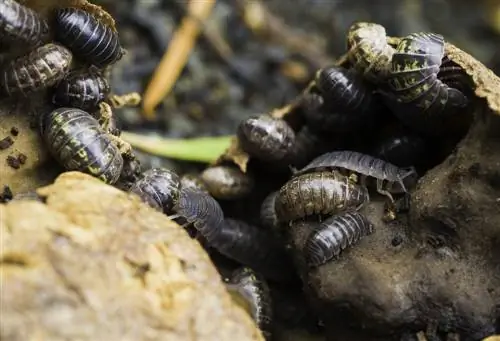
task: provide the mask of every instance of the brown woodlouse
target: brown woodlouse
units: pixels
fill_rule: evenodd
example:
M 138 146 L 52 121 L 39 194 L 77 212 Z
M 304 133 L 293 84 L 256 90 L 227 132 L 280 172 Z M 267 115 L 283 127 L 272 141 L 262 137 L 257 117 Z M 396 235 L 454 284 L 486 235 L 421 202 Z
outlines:
M 61 106 L 73 107 L 88 111 L 89 110 L 95 110 L 98 106 L 110 93 L 110 87 L 106 78 L 97 71 L 89 70 L 76 70 L 70 72 L 58 85 L 54 93 L 53 102 L 58 105 Z
M 165 213 L 170 214 L 179 197 L 180 187 L 180 180 L 178 175 L 174 172 L 165 168 L 153 168 L 144 172 L 137 181 L 133 184 L 129 190 L 129 192 L 137 194 L 141 199 L 152 207 Z
M 68 73 L 72 60 L 72 55 L 70 51 L 64 47 L 53 43 L 50 43 L 39 47 L 27 54 L 12 61 L 3 68 L 0 76 L 3 81 L 0 90 L 3 95 L 9 96 L 20 93 L 24 96 L 37 91 L 53 86 L 62 79 Z
M 342 175 L 338 172 L 323 171 L 299 175 L 288 181 L 280 190 L 275 202 L 275 211 L 279 222 L 287 222 L 313 215 L 328 215 L 342 211 L 351 208 L 359 209 L 364 204 L 369 201 L 369 195 L 366 187 L 352 183 L 348 177 Z
M 217 229 L 217 234 L 209 244 L 224 255 L 254 269 L 259 272 L 265 277 L 270 279 L 280 281 L 293 279 L 295 274 L 292 262 L 284 247 L 276 238 L 271 231 L 260 228 L 235 219 L 226 218 L 221 226 Z
M 116 62 L 123 56 L 124 51 L 121 47 L 118 35 L 113 29 L 102 22 L 90 13 L 78 8 L 61 8 L 56 10 L 55 15 L 55 39 L 68 47 L 74 53 L 76 57 L 81 58 L 100 68 L 107 66 Z
M 356 243 L 363 237 L 373 232 L 373 224 L 361 213 L 354 211 L 349 211 L 329 218 L 323 221 L 308 237 L 304 249 L 307 262 L 311 268 L 324 264 L 333 258 L 339 256 L 342 251 Z
M 382 83 L 387 77 L 389 72 L 391 60 L 394 53 L 394 48 L 387 43 L 387 36 L 385 28 L 379 24 L 362 22 L 353 24 L 349 29 L 347 36 L 348 57 L 354 68 L 366 79 L 376 84 Z
M 467 106 L 469 100 L 460 90 L 450 87 L 437 77 L 445 54 L 443 36 L 434 33 L 422 32 L 408 35 L 400 40 L 392 59 L 388 83 L 389 91 L 381 90 L 387 99 L 387 103 L 401 122 L 414 128 L 433 134 L 446 128 L 449 119 L 461 109 Z
M 42 117 L 42 135 L 45 141 L 47 147 L 56 160 L 67 170 L 75 170 L 90 174 L 109 184 L 114 184 L 119 178 L 123 167 L 124 161 L 118 147 L 114 143 L 113 139 L 104 130 L 96 119 L 86 112 L 75 108 L 59 108 Z
M 361 175 L 359 181 L 361 185 L 365 185 L 367 177 L 372 177 L 376 179 L 376 188 L 379 193 L 388 197 L 392 203 L 394 201 L 391 193 L 404 193 L 408 191 L 407 186 L 412 186 L 416 183 L 417 177 L 416 170 L 412 167 L 401 168 L 383 160 L 374 157 L 369 155 L 353 151 L 333 151 L 335 152 L 326 153 L 316 158 L 303 168 L 295 172 L 294 176 L 300 176 L 306 173 L 321 170 L 330 169 L 347 170 Z
M 48 37 L 49 29 L 48 24 L 38 13 L 31 9 L 22 5 L 16 1 L 12 0 L 2 0 L 0 3 L 0 40 L 9 44 L 14 44 L 21 45 L 25 44 L 29 46 L 38 44 L 43 41 Z
M 200 175 L 200 178 L 206 186 L 209 192 L 214 198 L 227 200 L 240 198 L 245 196 L 250 193 L 253 188 L 254 184 L 253 178 L 249 175 L 244 173 L 235 167 L 219 165 L 221 166 L 214 166 L 206 168 Z
M 286 121 L 263 114 L 265 115 L 253 116 L 248 118 L 240 123 L 237 132 L 239 142 L 243 150 L 258 159 L 270 162 L 281 161 L 288 158 L 293 151 L 296 137 L 294 132 Z
M 262 276 L 251 269 L 247 267 L 243 267 L 236 270 L 232 273 L 230 278 L 226 280 L 226 287 L 234 300 L 248 311 L 267 340 L 271 340 L 273 325 L 273 311 L 271 294 L 268 284 Z

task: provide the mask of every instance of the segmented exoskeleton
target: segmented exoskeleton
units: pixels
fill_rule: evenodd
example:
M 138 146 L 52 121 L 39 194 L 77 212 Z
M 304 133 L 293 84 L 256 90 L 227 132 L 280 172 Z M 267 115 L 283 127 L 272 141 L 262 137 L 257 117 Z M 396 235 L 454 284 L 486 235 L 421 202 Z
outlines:
M 61 106 L 68 106 L 78 108 L 84 110 L 95 110 L 102 101 L 107 97 L 110 92 L 110 87 L 105 77 L 96 70 L 79 70 L 70 72 L 58 85 L 53 98 L 53 102 Z
M 2 79 L 0 87 L 0 91 L 2 95 L 9 96 L 16 94 L 20 94 L 26 96 L 34 92 L 42 90 L 52 86 L 62 79 L 68 73 L 72 60 L 72 55 L 70 51 L 64 47 L 53 43 L 49 43 L 35 49 L 28 54 L 17 58 L 10 62 L 1 70 L 0 79 Z
M 376 157 L 400 167 L 410 167 L 423 162 L 422 159 L 425 159 L 427 145 L 425 139 L 417 135 L 410 133 L 405 133 L 401 132 L 401 133 L 392 134 L 383 139 L 378 145 L 376 145 L 371 154 Z
M 388 105 L 392 108 L 395 115 L 406 125 L 434 134 L 444 128 L 444 124 L 460 109 L 466 107 L 468 103 L 467 97 L 459 90 L 449 86 L 439 79 L 438 75 L 445 54 L 444 47 L 444 38 L 439 34 L 423 32 L 409 35 L 400 40 L 392 59 L 390 74 L 388 81 L 389 91 L 383 92 L 386 96 Z
M 12 0 L 2 0 L 0 3 L 0 41 L 4 42 L 8 44 L 14 44 L 21 45 L 25 44 L 29 46 L 33 45 L 35 46 L 43 42 L 48 36 L 49 30 L 48 23 L 38 13 L 31 9 L 22 5 L 16 1 Z
M 243 173 L 237 167 L 219 165 L 206 168 L 200 175 L 200 178 L 203 182 L 212 196 L 218 199 L 227 199 L 225 200 L 241 198 L 250 193 L 253 188 L 254 184 L 253 178 L 247 173 Z
M 280 191 L 274 191 L 267 196 L 263 201 L 261 205 L 260 212 L 260 220 L 262 225 L 267 228 L 271 229 L 275 229 L 278 225 L 278 221 L 275 209 L 275 202 L 278 195 Z
M 372 23 L 360 22 L 352 25 L 348 31 L 347 38 L 348 57 L 354 68 L 368 80 L 376 84 L 379 84 L 385 81 L 388 75 L 393 54 L 395 49 L 387 43 L 387 37 L 385 28 L 378 24 Z
M 275 202 L 275 210 L 279 222 L 287 222 L 313 215 L 328 215 L 342 211 L 351 208 L 359 209 L 362 205 L 369 201 L 369 196 L 366 187 L 355 184 L 350 181 L 348 177 L 344 176 L 337 172 L 323 171 L 299 175 L 288 181 L 280 190 Z
M 167 214 L 171 213 L 173 207 L 178 200 L 180 188 L 180 180 L 178 175 L 174 172 L 165 168 L 152 168 L 142 173 L 140 177 L 131 187 L 129 191 L 138 195 L 142 200 L 150 205 L 150 206 Z
M 110 27 L 105 24 L 88 12 L 84 10 L 76 8 L 61 8 L 56 10 L 55 15 L 55 22 L 56 26 L 55 33 L 56 40 L 68 47 L 74 53 L 77 58 L 83 59 L 100 68 L 107 66 L 116 62 L 123 56 L 124 52 L 120 44 L 118 34 Z
M 264 335 L 267 341 L 271 339 L 273 326 L 273 308 L 270 290 L 268 284 L 262 276 L 249 268 L 244 267 L 236 270 L 232 273 L 230 278 L 226 282 L 226 287 L 235 301 L 248 310 L 257 325 Z
M 342 251 L 356 243 L 363 237 L 372 233 L 373 229 L 373 225 L 365 216 L 358 212 L 354 211 L 349 211 L 329 218 L 320 223 L 318 227 L 308 236 L 304 249 L 306 259 L 309 266 L 314 267 L 324 264 L 333 258 L 338 256 Z
M 394 201 L 391 193 L 399 193 L 408 191 L 406 183 L 413 187 L 417 177 L 414 167 L 400 168 L 390 163 L 367 154 L 351 151 L 333 151 L 335 152 L 326 153 L 312 160 L 308 165 L 294 173 L 294 176 L 298 177 L 309 172 L 314 172 L 327 169 L 341 169 L 357 173 L 361 175 L 359 183 L 365 186 L 366 177 L 372 177 L 376 179 L 377 191 L 381 194 L 386 195 L 392 202 Z
M 105 182 L 113 185 L 120 177 L 124 162 L 119 149 L 114 143 L 110 135 L 105 132 L 96 119 L 86 112 L 75 108 L 59 108 L 46 115 L 43 116 L 42 129 L 42 135 L 45 141 L 47 147 L 51 153 L 66 170 L 72 170 L 84 172 L 99 178 Z

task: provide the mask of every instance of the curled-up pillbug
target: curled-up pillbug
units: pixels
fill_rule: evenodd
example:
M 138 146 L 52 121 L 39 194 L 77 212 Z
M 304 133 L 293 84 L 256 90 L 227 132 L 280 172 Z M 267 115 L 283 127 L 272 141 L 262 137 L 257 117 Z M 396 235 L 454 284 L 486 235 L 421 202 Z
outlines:
M 108 95 L 110 91 L 110 87 L 105 77 L 96 71 L 88 70 L 77 70 L 69 73 L 58 85 L 54 93 L 53 102 L 58 105 L 78 108 L 84 110 L 93 110 L 97 108 L 99 103 L 103 101 Z
M 188 188 L 194 188 L 203 192 L 209 193 L 208 192 L 208 190 L 205 184 L 200 178 L 198 175 L 194 174 L 183 174 L 180 179 L 181 189 Z
M 56 22 L 55 34 L 56 40 L 68 47 L 74 53 L 76 57 L 81 58 L 100 68 L 107 66 L 116 62 L 123 56 L 124 51 L 121 47 L 118 35 L 113 29 L 88 12 L 81 9 L 73 8 L 61 8 L 56 10 L 55 15 L 55 24 Z
M 345 249 L 356 243 L 363 237 L 372 233 L 373 229 L 373 225 L 365 216 L 358 212 L 354 211 L 349 211 L 329 218 L 323 221 L 308 237 L 304 249 L 305 255 L 309 266 L 314 267 L 324 264 L 333 258 L 338 256 Z
M 361 126 L 369 125 L 374 119 L 379 109 L 378 103 L 372 94 L 372 92 L 364 83 L 361 77 L 352 70 L 348 70 L 344 68 L 334 66 L 321 69 L 316 73 L 315 82 L 315 86 L 323 100 L 323 104 L 319 108 L 305 111 L 307 124 L 313 128 L 325 131 L 330 130 L 343 132 L 356 130 Z
M 144 172 L 137 181 L 133 184 L 129 190 L 129 192 L 137 194 L 141 199 L 152 207 L 169 214 L 177 201 L 179 196 L 180 186 L 180 180 L 178 175 L 174 172 L 165 168 L 153 168 Z
M 394 53 L 394 48 L 387 43 L 387 36 L 385 28 L 378 24 L 372 23 L 360 22 L 352 25 L 349 30 L 347 36 L 347 47 L 349 51 L 348 56 L 349 60 L 357 71 L 366 79 L 376 84 L 383 82 L 387 78 L 390 67 L 391 60 Z
M 15 43 L 19 45 L 25 44 L 30 45 L 36 45 L 48 37 L 49 29 L 48 24 L 38 13 L 31 9 L 22 5 L 16 1 L 12 0 L 2 0 L 0 3 L 0 40 L 9 44 Z
M 113 185 L 119 178 L 122 170 L 124 161 L 119 149 L 111 137 L 103 130 L 98 121 L 86 112 L 75 108 L 59 108 L 42 117 L 42 135 L 47 147 L 56 160 L 68 171 L 72 170 L 84 172 L 99 178 L 105 182 Z
M 294 176 L 299 176 L 309 172 L 328 169 L 335 169 L 351 171 L 361 175 L 360 183 L 364 185 L 367 177 L 371 177 L 376 179 L 377 191 L 381 194 L 386 195 L 392 202 L 394 201 L 391 193 L 403 193 L 408 191 L 407 184 L 412 187 L 417 179 L 417 173 L 413 167 L 400 168 L 390 163 L 367 154 L 351 151 L 333 151 L 335 152 L 326 153 L 316 158 L 303 168 L 295 172 Z
M 275 209 L 275 202 L 278 195 L 280 191 L 274 191 L 269 194 L 263 201 L 260 208 L 260 220 L 262 225 L 267 228 L 271 229 L 275 229 L 278 225 L 278 221 Z
M 385 138 L 376 146 L 371 154 L 376 157 L 400 167 L 410 167 L 416 165 L 423 159 L 425 159 L 427 145 L 425 139 L 417 135 L 410 133 L 405 133 L 401 133 L 393 134 Z
M 272 300 L 270 290 L 268 284 L 262 276 L 251 269 L 246 267 L 242 267 L 234 271 L 226 282 L 226 287 L 234 300 L 250 314 L 264 335 L 266 340 L 270 340 L 272 334 L 273 320 L 273 315 Z
M 287 159 L 293 151 L 295 140 L 295 133 L 286 121 L 266 115 L 260 115 L 247 118 L 240 123 L 237 132 L 239 142 L 243 150 L 256 158 L 269 162 L 280 161 Z
M 279 281 L 292 279 L 294 276 L 294 269 L 291 260 L 284 247 L 271 231 L 260 228 L 236 219 L 226 218 L 223 223 L 218 229 L 216 234 L 208 244 L 215 248 L 222 254 L 228 257 L 254 269 L 267 278 Z
M 33 92 L 45 89 L 54 85 L 62 79 L 68 73 L 72 60 L 72 55 L 70 51 L 64 47 L 53 43 L 50 43 L 37 48 L 26 55 L 19 57 L 8 64 L 2 69 L 0 76 L 3 81 L 0 87 L 0 90 L 3 95 L 10 96 L 16 94 L 21 94 L 25 96 Z
M 442 61 L 439 71 L 437 75 L 438 79 L 447 85 L 452 88 L 458 89 L 464 93 L 467 91 L 471 91 L 471 89 L 474 89 L 474 85 L 470 78 L 464 70 L 464 69 L 454 62 L 447 56 L 445 55 Z
M 275 202 L 275 209 L 279 222 L 287 222 L 313 215 L 328 215 L 342 211 L 351 208 L 359 209 L 364 204 L 369 201 L 369 195 L 366 187 L 352 183 L 348 177 L 342 175 L 338 172 L 324 171 L 304 174 L 294 177 L 285 184 L 280 190 Z
M 205 184 L 210 194 L 217 199 L 235 199 L 243 197 L 248 194 L 253 189 L 254 183 L 253 179 L 250 175 L 239 170 L 238 168 L 229 166 L 214 166 L 206 168 L 201 174 L 200 177 Z
M 405 124 L 420 129 L 435 131 L 443 127 L 449 117 L 456 113 L 458 109 L 466 107 L 468 103 L 467 97 L 460 91 L 445 84 L 438 76 L 444 55 L 444 39 L 441 35 L 423 32 L 411 34 L 401 39 L 392 58 L 390 73 L 388 80 L 389 91 L 381 90 L 386 97 L 388 105 L 392 107 L 394 114 Z

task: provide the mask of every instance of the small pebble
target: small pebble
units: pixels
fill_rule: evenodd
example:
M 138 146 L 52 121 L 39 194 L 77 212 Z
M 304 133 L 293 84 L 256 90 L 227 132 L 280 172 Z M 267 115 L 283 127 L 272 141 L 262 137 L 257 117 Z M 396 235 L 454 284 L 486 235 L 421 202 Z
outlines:
M 19 169 L 21 164 L 17 158 L 11 155 L 9 155 L 6 160 L 8 165 L 14 169 Z
M 18 128 L 14 127 L 12 127 L 10 131 L 11 135 L 15 137 L 18 136 L 19 132 Z
M 21 165 L 24 165 L 27 160 L 27 156 L 24 154 L 20 153 L 18 156 L 18 160 Z
M 8 148 L 14 143 L 13 139 L 9 136 L 8 136 L 1 140 L 0 141 L 0 150 L 4 150 Z
M 7 202 L 13 199 L 13 194 L 9 186 L 7 185 L 5 185 L 3 189 L 3 191 L 0 195 L 0 202 L 3 203 Z

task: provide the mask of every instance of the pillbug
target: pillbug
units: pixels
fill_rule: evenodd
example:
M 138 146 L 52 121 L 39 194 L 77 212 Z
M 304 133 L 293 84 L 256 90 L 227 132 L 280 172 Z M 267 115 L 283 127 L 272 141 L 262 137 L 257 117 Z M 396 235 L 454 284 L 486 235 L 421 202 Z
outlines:
M 59 108 L 42 117 L 42 133 L 46 146 L 57 161 L 68 171 L 74 170 L 83 172 L 94 176 L 109 184 L 113 184 L 119 179 L 123 166 L 124 161 L 119 149 L 114 143 L 113 139 L 103 130 L 98 121 L 86 112 L 75 108 Z
M 325 131 L 335 131 L 342 132 L 358 130 L 360 126 L 368 126 L 375 117 L 378 110 L 378 103 L 376 102 L 371 90 L 366 86 L 360 76 L 356 74 L 354 70 L 348 70 L 344 68 L 334 66 L 321 69 L 316 73 L 314 85 L 322 98 L 321 105 L 307 106 L 305 111 L 307 124 L 316 130 Z M 318 97 L 314 98 L 314 94 L 311 94 L 313 100 L 319 101 Z M 312 108 L 312 110 L 306 110 Z
M 0 3 L 0 40 L 9 44 L 24 45 L 36 45 L 40 42 L 45 40 L 48 36 L 49 30 L 48 24 L 38 13 L 31 9 L 22 5 L 16 1 L 12 0 L 2 0 Z
M 58 85 L 53 98 L 53 102 L 60 106 L 74 107 L 84 110 L 93 110 L 97 108 L 99 103 L 103 101 L 108 95 L 110 91 L 110 87 L 107 80 L 98 72 L 87 70 L 79 70 L 75 71 L 71 71 Z
M 253 188 L 254 182 L 251 176 L 242 172 L 235 167 L 225 166 L 214 166 L 206 168 L 201 174 L 200 178 L 206 186 L 209 192 L 214 198 L 221 199 L 235 199 L 243 197 L 248 194 Z
M 311 268 L 324 264 L 333 258 L 339 256 L 342 251 L 356 243 L 363 237 L 373 233 L 373 225 L 365 216 L 358 212 L 354 211 L 349 211 L 329 218 L 320 223 L 318 227 L 308 236 L 304 249 L 307 262 Z
M 229 218 L 226 218 L 221 226 L 217 229 L 217 233 L 209 244 L 216 249 L 222 254 L 258 271 L 267 278 L 275 280 L 288 280 L 294 277 L 294 272 L 291 260 L 286 252 L 285 248 L 270 231 L 248 224 L 242 221 Z
M 391 60 L 394 53 L 394 48 L 387 43 L 387 36 L 385 28 L 378 24 L 372 23 L 360 22 L 352 25 L 349 29 L 347 36 L 348 57 L 354 68 L 366 79 L 376 84 L 383 82 L 387 78 L 390 67 Z
M 348 177 L 342 175 L 338 172 L 333 172 L 325 171 L 299 175 L 292 178 L 281 188 L 275 202 L 275 211 L 279 222 L 287 222 L 313 215 L 327 215 L 345 210 L 349 208 L 354 208 L 359 209 L 364 204 L 369 201 L 369 195 L 366 187 L 352 183 Z
M 246 267 L 243 267 L 236 270 L 232 273 L 230 278 L 226 280 L 226 287 L 234 300 L 242 306 L 252 317 L 264 335 L 266 340 L 270 340 L 272 334 L 273 318 L 273 312 L 271 294 L 268 284 L 262 276 L 251 269 Z
M 423 32 L 408 35 L 400 40 L 392 59 L 388 84 L 389 91 L 381 90 L 386 97 L 388 105 L 392 107 L 394 113 L 403 123 L 415 128 L 434 133 L 444 127 L 445 123 L 449 123 L 448 117 L 459 109 L 466 107 L 468 99 L 462 92 L 443 83 L 438 77 L 444 54 L 444 38 L 440 35 L 432 33 Z
M 200 177 L 195 174 L 183 174 L 180 179 L 181 189 L 188 188 L 194 188 L 204 192 L 208 193 L 208 188 L 207 190 L 206 186 L 200 178 Z
M 426 151 L 426 141 L 420 136 L 410 133 L 397 133 L 383 139 L 373 150 L 372 155 L 399 167 L 410 167 L 415 165 L 425 159 Z
M 39 91 L 52 86 L 64 78 L 69 70 L 72 60 L 72 56 L 71 52 L 62 46 L 50 43 L 37 48 L 26 55 L 16 58 L 4 67 L 0 76 L 3 81 L 0 90 L 3 95 L 10 96 L 21 93 L 24 97 L 36 91 Z
M 133 184 L 129 190 L 129 192 L 137 194 L 141 199 L 152 207 L 165 213 L 169 214 L 177 201 L 179 196 L 180 186 L 180 180 L 178 175 L 174 172 L 165 168 L 153 168 L 144 172 L 137 181 Z
M 396 193 L 407 192 L 406 182 L 413 187 L 417 178 L 417 173 L 413 167 L 409 167 L 401 168 L 383 160 L 373 157 L 373 156 L 352 151 L 333 151 L 335 152 L 326 153 L 316 158 L 303 168 L 295 172 L 294 176 L 299 176 L 305 173 L 328 169 L 347 170 L 362 175 L 360 182 L 363 186 L 367 177 L 372 177 L 376 179 L 377 191 L 381 194 L 387 196 L 393 203 L 393 199 L 391 192 Z
M 275 201 L 280 191 L 274 191 L 267 196 L 263 201 L 260 208 L 260 220 L 262 225 L 270 229 L 275 229 L 278 225 L 278 221 L 275 210 Z
M 237 132 L 239 142 L 243 150 L 252 156 L 261 160 L 270 162 L 281 161 L 287 159 L 293 151 L 295 140 L 295 133 L 286 121 L 266 115 L 259 115 L 250 117 L 240 123 Z
M 121 47 L 118 35 L 113 29 L 88 12 L 81 9 L 73 8 L 61 8 L 56 10 L 55 15 L 55 25 L 56 23 L 55 36 L 56 40 L 68 47 L 76 56 L 89 62 L 97 67 L 102 68 L 118 61 L 123 56 L 124 51 Z

